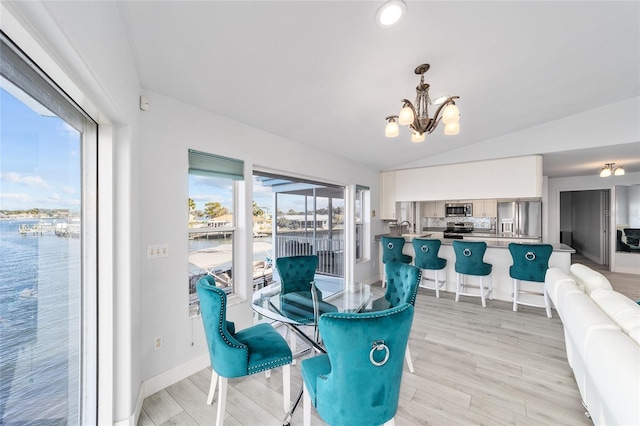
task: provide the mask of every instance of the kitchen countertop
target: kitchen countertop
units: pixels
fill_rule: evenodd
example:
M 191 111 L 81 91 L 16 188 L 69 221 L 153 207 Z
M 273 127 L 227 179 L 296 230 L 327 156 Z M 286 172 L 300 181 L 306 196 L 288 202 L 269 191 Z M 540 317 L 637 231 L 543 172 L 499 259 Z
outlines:
M 484 234 L 474 232 L 472 235 L 476 238 L 480 238 L 487 237 L 487 248 L 508 248 L 509 243 L 518 238 L 511 237 L 498 237 L 497 234 L 490 233 Z M 557 243 L 550 244 L 555 252 L 564 252 L 575 253 L 575 249 L 565 244 Z M 416 238 L 428 238 L 431 234 L 426 232 L 423 234 L 407 234 L 401 235 L 404 237 L 406 242 L 410 242 Z M 445 238 L 441 238 L 442 244 L 445 245 L 452 245 L 454 241 L 464 241 L 464 240 Z M 385 234 L 379 234 L 374 237 L 374 241 L 380 241 L 382 236 L 395 236 L 397 235 Z M 521 238 L 524 244 L 528 239 L 526 238 Z M 500 241 L 501 238 L 505 241 Z

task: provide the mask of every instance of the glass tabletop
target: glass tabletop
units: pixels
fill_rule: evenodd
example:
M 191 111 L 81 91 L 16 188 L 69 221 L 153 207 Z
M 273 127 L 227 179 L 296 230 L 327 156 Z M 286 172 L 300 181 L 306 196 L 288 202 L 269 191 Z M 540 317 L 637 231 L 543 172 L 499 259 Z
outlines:
M 314 299 L 311 288 L 311 282 L 308 291 L 301 291 L 282 294 L 280 283 L 273 283 L 253 293 L 252 307 L 258 314 L 270 319 L 286 323 L 302 325 L 313 325 L 316 321 L 316 313 L 314 309 Z M 340 286 L 336 286 L 335 283 L 326 283 L 321 280 L 317 280 L 313 282 L 316 289 L 317 317 L 327 312 L 360 312 L 366 310 L 378 310 L 383 309 L 385 290 L 379 287 L 374 287 L 361 283 L 347 283 L 345 286 L 344 281 L 340 281 Z

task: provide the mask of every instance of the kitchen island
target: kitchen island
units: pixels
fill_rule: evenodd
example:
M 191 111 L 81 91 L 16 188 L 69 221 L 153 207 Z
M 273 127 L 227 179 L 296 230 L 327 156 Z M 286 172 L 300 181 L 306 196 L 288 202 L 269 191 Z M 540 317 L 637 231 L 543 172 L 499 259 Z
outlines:
M 509 269 L 513 262 L 508 246 L 510 242 L 531 243 L 531 240 L 524 239 L 518 240 L 511 238 L 482 238 L 477 236 L 467 240 L 478 241 L 484 240 L 487 244 L 487 250 L 484 257 L 485 262 L 493 265 L 492 269 L 493 299 L 508 301 L 512 301 L 513 281 L 509 274 Z M 447 260 L 446 273 L 447 279 L 446 286 L 440 290 L 455 293 L 456 289 L 455 254 L 453 248 L 454 239 L 444 238 L 437 238 L 443 241 L 438 256 Z M 573 248 L 565 244 L 551 244 L 553 251 L 549 261 L 549 267 L 556 267 L 568 274 L 571 263 L 571 254 L 576 252 Z M 416 258 L 411 241 L 421 236 L 405 236 L 405 242 L 403 253 Z M 479 277 L 469 277 L 468 282 L 474 284 L 479 281 Z M 523 282 L 521 286 L 523 290 L 536 285 Z M 437 236 L 437 232 L 424 232 L 432 236 L 421 238 L 433 238 Z M 433 279 L 433 271 L 425 271 L 424 275 Z M 386 235 L 376 235 L 376 241 L 381 237 Z M 464 301 L 466 297 L 462 296 L 460 300 Z M 379 272 L 382 274 L 382 264 Z M 542 286 L 537 286 L 539 290 Z

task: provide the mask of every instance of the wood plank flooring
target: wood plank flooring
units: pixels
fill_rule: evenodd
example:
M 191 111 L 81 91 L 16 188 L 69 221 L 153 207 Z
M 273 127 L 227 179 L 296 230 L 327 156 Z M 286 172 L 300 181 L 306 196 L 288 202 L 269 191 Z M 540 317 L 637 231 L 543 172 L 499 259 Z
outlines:
M 442 292 L 439 299 L 432 290 L 420 289 L 409 344 L 416 374 L 410 374 L 405 365 L 399 406 L 395 421 L 399 425 L 592 425 L 591 421 L 585 416 L 578 390 L 566 358 L 562 325 L 555 311 L 552 320 L 545 316 L 544 309 L 521 307 L 517 313 L 513 313 L 511 303 L 500 301 L 487 301 L 487 308 L 482 308 L 479 298 L 462 297 L 456 304 L 453 293 Z M 205 400 L 209 385 L 211 370 L 207 368 L 145 399 L 138 426 L 183 425 L 214 425 L 217 405 L 207 406 Z M 230 380 L 225 421 L 226 425 L 281 425 L 284 417 L 282 410 L 282 378 L 280 370 L 274 370 L 269 380 L 262 374 Z M 616 289 L 635 299 L 639 281 L 637 275 L 613 274 L 600 270 L 609 278 Z M 292 398 L 301 385 L 300 368 L 297 364 L 291 369 Z M 302 425 L 302 408 L 298 407 L 292 420 L 291 425 Z M 312 409 L 312 425 L 324 425 Z M 578 262 L 588 264 L 588 259 L 576 258 Z

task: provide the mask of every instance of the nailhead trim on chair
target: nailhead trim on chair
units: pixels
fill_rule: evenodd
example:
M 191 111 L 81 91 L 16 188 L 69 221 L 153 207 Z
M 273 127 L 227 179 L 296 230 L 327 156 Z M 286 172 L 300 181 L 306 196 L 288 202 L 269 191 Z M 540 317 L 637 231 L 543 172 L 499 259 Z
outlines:
M 223 322 L 224 318 L 223 319 L 224 314 L 226 311 L 225 301 L 223 297 L 219 294 L 218 295 L 220 299 L 221 303 L 221 305 L 219 327 L 219 332 L 222 337 L 229 346 L 231 346 L 242 349 L 246 349 L 248 347 L 245 345 L 239 345 L 228 340 L 226 337 L 222 327 Z M 226 325 L 226 321 L 224 321 L 225 323 Z
M 372 312 L 362 313 L 355 315 L 351 313 L 326 313 L 322 315 L 322 317 L 333 318 L 339 318 L 351 320 L 357 320 L 363 318 L 379 318 L 387 316 L 394 314 L 399 311 L 400 312 L 410 308 L 412 306 L 409 304 L 404 304 L 406 305 L 396 311 L 393 309 L 393 312 L 389 312 L 390 310 Z
M 248 370 L 249 374 L 253 374 L 272 369 L 280 366 L 285 365 L 291 362 L 291 357 L 286 357 L 276 360 L 274 360 L 251 367 Z M 262 367 L 268 366 L 266 369 Z

